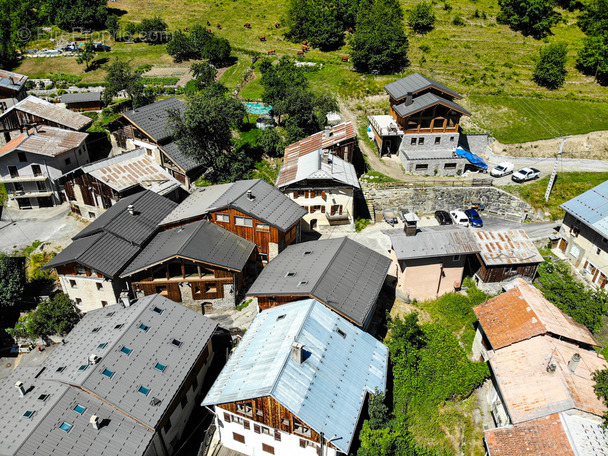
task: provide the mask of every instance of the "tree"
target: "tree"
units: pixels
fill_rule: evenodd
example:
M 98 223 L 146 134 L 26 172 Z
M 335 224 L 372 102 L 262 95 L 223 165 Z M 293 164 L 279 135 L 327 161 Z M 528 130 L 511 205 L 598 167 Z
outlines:
M 218 84 L 214 84 L 201 91 L 190 95 L 187 102 L 187 107 L 183 114 L 178 111 L 170 111 L 169 116 L 169 125 L 180 148 L 185 154 L 191 157 L 204 167 L 212 170 L 208 178 L 215 183 L 232 172 L 230 168 L 235 165 L 232 140 L 232 130 L 242 125 L 245 114 L 245 110 L 242 103 L 227 94 L 225 88 Z
M 497 16 L 497 23 L 509 25 L 511 29 L 522 32 L 526 36 L 531 36 L 537 39 L 545 37 L 551 34 L 551 27 L 561 20 L 561 15 L 554 10 L 552 0 L 498 0 L 501 10 Z
M 95 48 L 93 42 L 90 40 L 85 43 L 84 47 L 81 51 L 76 58 L 77 63 L 80 64 L 85 63 L 85 72 L 89 70 L 89 62 L 93 60 L 95 56 Z
M 178 63 L 189 60 L 193 57 L 194 51 L 192 50 L 192 46 L 189 35 L 181 30 L 177 30 L 172 34 L 172 38 L 167 44 L 167 53 L 172 56 L 175 62 Z
M 71 31 L 73 28 L 94 29 L 99 29 L 104 27 L 108 16 L 108 12 L 106 4 L 106 0 L 48 0 L 42 3 L 48 3 L 47 14 L 49 15 L 47 22 L 55 24 L 62 29 Z
M 120 30 L 120 27 L 118 17 L 116 14 L 112 14 L 110 15 L 109 15 L 106 21 L 105 25 L 108 31 L 112 36 L 113 39 L 116 40 L 116 36 Z
M 357 71 L 365 73 L 395 73 L 400 71 L 408 64 L 407 55 L 408 42 L 402 25 L 403 15 L 400 4 L 398 0 L 361 0 L 359 12 L 357 18 L 357 26 L 352 43 L 352 51 L 351 56 L 353 65 Z
M 434 13 L 432 4 L 425 1 L 418 3 L 408 12 L 408 24 L 416 34 L 425 34 L 433 30 L 436 18 Z
M 123 28 L 124 34 L 128 37 L 129 41 L 135 39 L 133 37 L 139 33 L 139 25 L 135 23 L 131 22 L 126 22 Z
M 16 302 L 20 299 L 23 293 L 25 284 L 25 278 L 24 263 L 19 259 L 7 256 L 6 254 L 0 252 L 0 308 L 14 306 Z
M 312 46 L 325 51 L 340 48 L 344 43 L 344 30 L 352 25 L 346 25 L 345 20 L 352 20 L 352 12 L 349 11 L 350 15 L 343 15 L 344 10 L 348 9 L 349 1 L 340 2 L 336 0 L 289 0 L 287 12 L 289 30 L 286 35 L 288 39 L 295 41 L 308 40 Z
M 564 84 L 566 75 L 567 45 L 564 43 L 552 44 L 545 47 L 541 48 L 534 72 L 533 79 L 539 85 L 553 90 L 559 88 Z
M 150 44 L 159 44 L 165 42 L 167 38 L 166 29 L 167 31 L 167 25 L 161 17 L 157 16 L 150 18 L 146 18 L 142 20 L 139 26 L 139 32 L 142 36 L 145 41 Z
M 608 31 L 608 0 L 588 0 L 578 19 L 578 24 L 582 31 L 591 36 L 605 35 Z
M 577 68 L 585 74 L 594 77 L 599 84 L 604 85 L 608 85 L 608 32 L 602 35 L 587 37 L 583 40 L 583 46 L 579 51 L 577 61 Z
M 608 407 L 608 367 L 606 369 L 595 371 L 592 378 L 596 383 L 594 386 L 594 390 L 598 398 Z M 608 412 L 604 412 L 603 417 L 604 421 L 603 423 L 603 427 L 608 427 Z
M 167 51 L 173 58 L 176 62 L 180 62 L 190 60 L 207 60 L 215 66 L 222 66 L 228 62 L 231 54 L 231 47 L 229 42 L 224 38 L 216 36 L 199 25 L 195 25 L 188 33 L 180 31 L 176 31 L 167 45 Z
M 278 133 L 275 128 L 265 128 L 262 132 L 259 138 L 259 145 L 265 154 L 271 157 L 279 157 L 283 155 L 284 151 L 284 145 L 283 141 L 281 137 Z
M 134 108 L 148 104 L 154 101 L 154 97 L 144 94 L 144 85 L 141 78 L 141 74 L 134 71 L 130 61 L 117 59 L 106 67 L 107 74 L 105 79 L 106 87 L 103 93 L 103 100 L 106 105 L 110 104 L 114 96 L 118 95 L 118 93 L 124 90 L 130 99 Z

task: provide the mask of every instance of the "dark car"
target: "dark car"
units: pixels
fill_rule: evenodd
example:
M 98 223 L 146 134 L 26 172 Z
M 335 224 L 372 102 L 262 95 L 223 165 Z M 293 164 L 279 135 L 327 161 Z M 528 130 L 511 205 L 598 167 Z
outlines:
M 100 43 L 96 43 L 94 47 L 95 51 L 100 52 L 107 52 L 111 51 L 111 47 Z
M 483 222 L 477 211 L 474 209 L 469 209 L 464 211 L 464 212 L 469 220 L 470 225 L 474 227 L 483 227 Z
M 440 225 L 449 225 L 453 224 L 452 218 L 451 218 L 450 214 L 446 211 L 439 210 L 434 213 L 434 215 L 436 219 Z

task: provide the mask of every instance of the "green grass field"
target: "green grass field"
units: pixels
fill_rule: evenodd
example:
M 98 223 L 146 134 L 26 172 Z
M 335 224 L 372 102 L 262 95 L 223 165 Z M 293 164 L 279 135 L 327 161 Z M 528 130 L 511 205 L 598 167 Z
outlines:
M 313 49 L 304 59 L 324 65 L 319 71 L 307 74 L 315 92 L 329 91 L 345 99 L 353 99 L 359 115 L 386 111 L 387 99 L 369 95 L 384 94 L 382 87 L 387 83 L 414 72 L 421 72 L 450 86 L 464 95 L 463 105 L 471 110 L 473 115 L 467 125 L 467 130 L 488 131 L 502 142 L 509 143 L 547 138 L 551 136 L 543 126 L 545 118 L 564 134 L 575 134 L 608 129 L 608 88 L 600 86 L 590 78 L 582 75 L 574 68 L 576 53 L 584 36 L 576 24 L 576 14 L 561 10 L 564 20 L 553 29 L 554 35 L 539 41 L 525 37 L 496 22 L 495 18 L 499 8 L 496 0 L 448 0 L 433 4 L 437 19 L 436 29 L 424 36 L 410 35 L 409 66 L 402 75 L 368 77 L 353 72 L 349 64 L 341 62 L 341 56 L 350 54 L 349 35 L 344 48 L 327 54 Z M 221 0 L 216 2 L 179 0 L 179 5 L 169 0 L 118 0 L 110 5 L 125 12 L 120 21 L 138 21 L 158 14 L 174 29 L 210 22 L 212 30 L 230 41 L 240 61 L 224 73 L 221 80 L 232 90 L 240 85 L 250 65 L 252 53 L 266 54 L 269 49 L 275 49 L 278 55 L 296 56 L 300 43 L 291 43 L 284 38 L 286 27 L 274 28 L 275 22 L 285 23 L 285 0 Z M 541 88 L 532 83 L 532 72 L 539 49 L 547 43 L 566 41 L 569 46 L 566 85 L 556 92 Z M 132 44 L 108 42 L 114 50 L 99 58 L 131 58 L 135 64 L 148 63 L 167 67 L 173 64 L 163 46 L 150 46 L 142 43 Z M 83 66 L 76 64 L 74 56 L 39 59 L 26 59 L 17 70 L 34 77 L 40 77 L 52 72 L 83 73 Z M 259 99 L 262 91 L 258 76 L 244 87 L 240 97 L 247 99 Z M 102 81 L 104 74 L 103 68 L 83 74 L 83 82 Z M 464 19 L 465 26 L 454 26 L 452 21 L 457 14 Z M 401 0 L 406 11 L 419 0 Z M 260 35 L 267 37 L 265 43 L 258 40 Z M 246 29 L 244 23 L 250 23 L 252 28 Z M 219 22 L 221 31 L 215 27 Z

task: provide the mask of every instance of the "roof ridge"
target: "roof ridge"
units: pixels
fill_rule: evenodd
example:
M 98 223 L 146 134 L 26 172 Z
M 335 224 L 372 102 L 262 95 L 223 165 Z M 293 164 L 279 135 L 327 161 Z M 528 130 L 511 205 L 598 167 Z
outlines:
M 198 224 L 198 226 L 194 228 L 186 240 L 184 240 L 184 241 L 176 254 L 179 255 L 183 255 L 184 250 L 186 247 L 192 240 L 195 236 L 201 229 L 203 227 L 203 223 L 201 223 L 206 221 L 204 220 L 200 220 L 200 221 L 193 223 L 193 225 Z M 183 228 L 184 224 L 183 224 L 179 226 L 182 227 L 182 230 L 186 228 Z M 177 227 L 173 229 L 181 229 Z M 171 230 L 166 230 L 169 231 Z
M 349 238 L 345 237 L 341 241 L 340 245 L 328 263 L 319 277 L 319 279 L 315 285 L 311 290 L 310 294 L 315 294 L 317 288 L 325 275 L 326 272 L 333 263 L 336 258 L 342 249 L 343 249 L 346 242 Z

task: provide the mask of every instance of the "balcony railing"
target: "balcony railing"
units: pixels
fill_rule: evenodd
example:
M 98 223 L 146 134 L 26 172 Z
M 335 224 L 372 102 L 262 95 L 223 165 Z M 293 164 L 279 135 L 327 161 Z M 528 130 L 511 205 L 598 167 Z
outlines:
M 34 191 L 30 191 L 18 190 L 19 191 L 8 192 L 8 196 L 12 198 L 19 198 L 42 197 L 48 197 L 53 195 L 53 191 L 42 191 L 38 190 Z
M 48 179 L 48 177 L 43 175 L 37 175 L 39 176 L 32 175 L 28 175 L 24 176 L 18 175 L 20 176 L 0 176 L 0 183 L 6 183 L 29 182 L 35 182 L 44 181 Z

